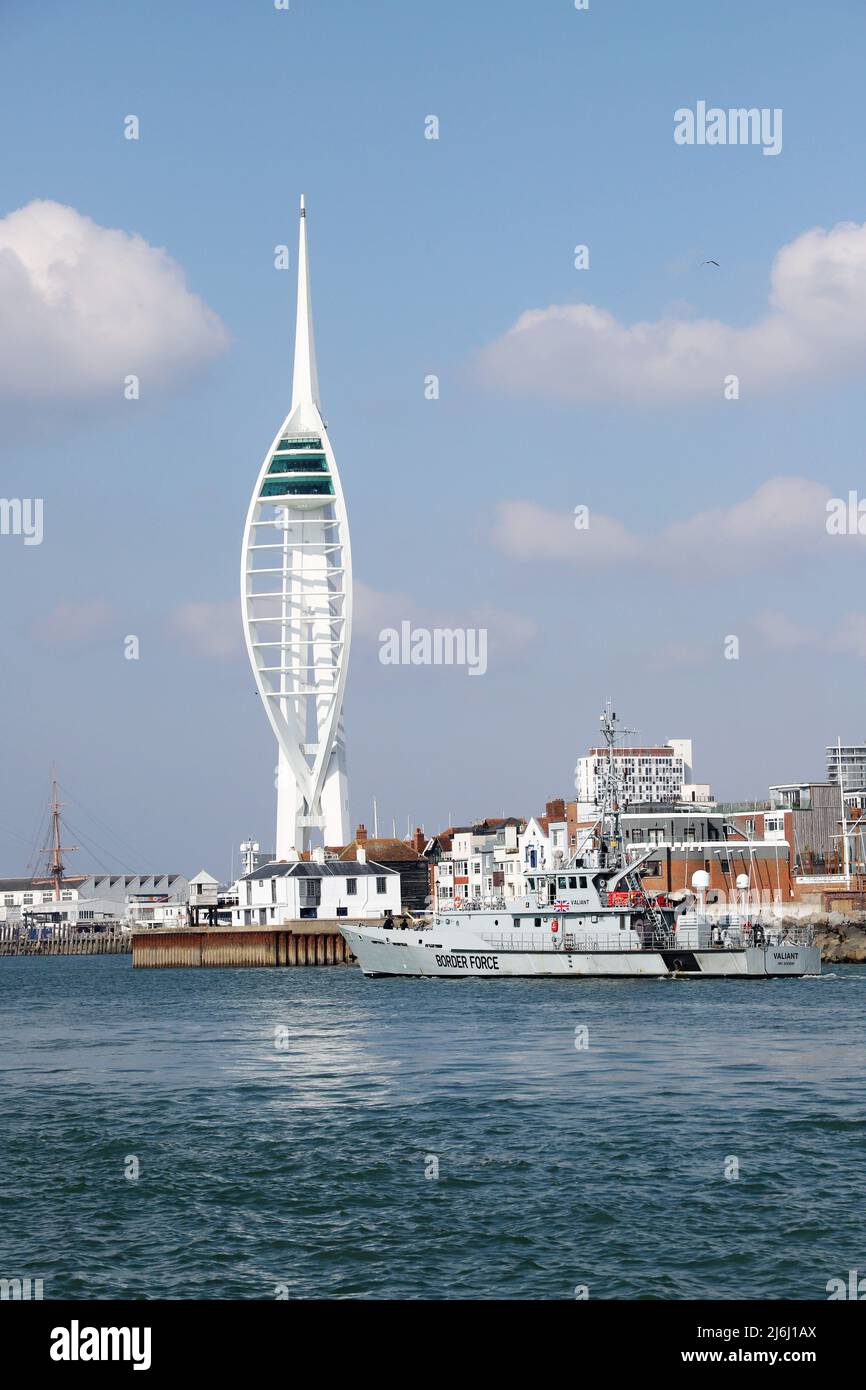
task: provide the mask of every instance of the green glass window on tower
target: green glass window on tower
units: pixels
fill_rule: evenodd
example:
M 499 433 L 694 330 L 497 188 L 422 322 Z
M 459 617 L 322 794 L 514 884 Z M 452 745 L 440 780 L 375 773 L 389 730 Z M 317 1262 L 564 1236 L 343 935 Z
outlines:
M 327 496 L 334 496 L 333 484 L 330 478 L 322 479 L 297 480 L 285 478 L 264 481 L 260 495 L 262 498 L 293 495 L 304 496 L 318 495 Z
M 321 458 L 313 457 L 304 459 L 275 455 L 268 469 L 268 474 L 309 473 L 327 473 L 326 461 L 323 454 Z

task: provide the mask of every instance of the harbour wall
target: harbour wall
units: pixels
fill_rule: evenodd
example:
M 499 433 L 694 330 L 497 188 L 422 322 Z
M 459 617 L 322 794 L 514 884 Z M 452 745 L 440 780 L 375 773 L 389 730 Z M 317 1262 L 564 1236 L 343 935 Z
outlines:
M 250 928 L 228 928 L 152 929 L 134 932 L 132 938 L 133 967 L 141 968 L 297 967 L 346 965 L 354 960 L 336 922 L 300 920 L 272 927 Z

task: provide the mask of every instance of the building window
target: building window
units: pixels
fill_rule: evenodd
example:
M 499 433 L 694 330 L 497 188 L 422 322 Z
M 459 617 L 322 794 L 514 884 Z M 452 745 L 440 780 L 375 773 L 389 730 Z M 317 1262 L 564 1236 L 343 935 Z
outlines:
M 386 881 L 386 877 L 382 876 L 376 878 L 376 890 L 377 894 L 381 895 L 386 893 L 387 886 Z
M 357 878 L 347 878 L 346 883 L 346 889 L 347 895 L 357 895 Z
M 14 906 L 14 895 L 10 894 L 6 894 L 4 900 L 4 904 L 6 907 L 10 907 Z
M 33 893 L 25 893 L 23 896 L 23 905 L 32 905 L 33 901 Z
M 271 881 L 271 899 L 272 903 L 276 903 L 277 898 L 276 889 L 276 878 L 272 876 Z M 273 911 L 272 914 L 273 917 Z

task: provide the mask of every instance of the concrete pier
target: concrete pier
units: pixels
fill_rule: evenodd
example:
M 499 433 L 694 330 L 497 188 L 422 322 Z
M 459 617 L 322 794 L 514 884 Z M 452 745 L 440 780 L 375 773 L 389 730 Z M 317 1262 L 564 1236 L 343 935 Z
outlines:
M 183 929 L 153 929 L 133 932 L 132 951 L 134 968 L 286 967 L 344 965 L 354 960 L 336 921 L 300 921 L 287 922 L 271 927 L 216 927 Z

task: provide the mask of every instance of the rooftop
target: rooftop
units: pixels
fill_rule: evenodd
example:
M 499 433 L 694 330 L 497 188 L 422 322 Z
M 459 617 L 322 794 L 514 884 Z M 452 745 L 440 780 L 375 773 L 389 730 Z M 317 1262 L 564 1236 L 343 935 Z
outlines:
M 390 837 L 354 840 L 337 853 L 340 862 L 357 862 L 356 858 L 359 847 L 363 847 L 367 855 L 383 861 L 418 861 L 421 857 L 416 850 L 402 839 Z
M 368 875 L 396 874 L 397 870 L 372 861 L 341 860 L 319 861 L 278 861 L 264 866 L 243 877 L 242 881 L 266 880 L 275 877 L 321 878 L 326 877 L 358 877 Z

